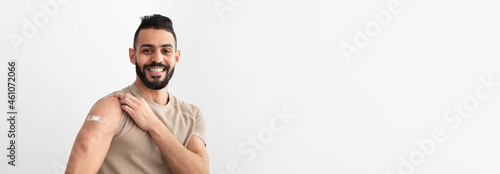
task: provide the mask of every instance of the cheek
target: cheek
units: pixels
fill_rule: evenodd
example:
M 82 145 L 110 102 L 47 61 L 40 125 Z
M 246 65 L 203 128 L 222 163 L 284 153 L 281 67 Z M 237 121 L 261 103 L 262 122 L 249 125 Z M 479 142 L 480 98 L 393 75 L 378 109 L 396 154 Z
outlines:
M 164 60 L 163 64 L 169 65 L 171 67 L 175 65 L 175 58 L 173 57 L 169 57 L 165 59 Z
M 141 67 L 146 64 L 149 59 L 147 58 L 149 57 L 143 56 L 138 56 L 140 57 L 136 57 L 136 63 Z

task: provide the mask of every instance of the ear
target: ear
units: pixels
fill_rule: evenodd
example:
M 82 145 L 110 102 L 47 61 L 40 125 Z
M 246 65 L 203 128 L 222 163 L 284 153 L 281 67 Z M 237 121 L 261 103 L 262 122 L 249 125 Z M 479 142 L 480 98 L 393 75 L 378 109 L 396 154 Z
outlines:
M 136 62 L 135 57 L 136 59 L 135 54 L 135 50 L 133 48 L 129 48 L 129 55 L 130 61 L 134 66 Z
M 180 50 L 176 50 L 175 53 L 175 66 L 177 66 L 180 56 L 181 55 Z

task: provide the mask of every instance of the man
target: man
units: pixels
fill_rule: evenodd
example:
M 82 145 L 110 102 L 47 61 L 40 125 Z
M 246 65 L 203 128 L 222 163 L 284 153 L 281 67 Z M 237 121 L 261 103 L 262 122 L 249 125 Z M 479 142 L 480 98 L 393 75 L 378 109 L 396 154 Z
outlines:
M 133 48 L 129 49 L 130 62 L 136 66 L 136 79 L 134 83 L 99 100 L 91 109 L 84 123 L 75 140 L 65 173 L 146 173 L 150 174 L 157 173 L 193 174 L 200 173 L 209 173 L 209 161 L 204 141 L 205 131 L 205 122 L 204 117 L 199 108 L 191 104 L 187 104 L 168 93 L 168 83 L 179 60 L 180 52 L 177 48 L 176 36 L 172 26 L 172 21 L 167 17 L 156 15 L 142 17 L 142 21 L 135 34 Z

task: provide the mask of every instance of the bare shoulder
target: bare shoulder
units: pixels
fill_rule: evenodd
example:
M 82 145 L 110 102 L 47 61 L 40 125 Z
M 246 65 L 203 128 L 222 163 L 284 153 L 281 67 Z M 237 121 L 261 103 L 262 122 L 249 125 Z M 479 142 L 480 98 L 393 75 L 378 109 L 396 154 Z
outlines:
M 110 96 L 112 97 L 105 97 L 101 99 L 96 103 L 94 105 L 89 112 L 87 119 L 87 121 L 92 121 L 92 119 L 95 119 L 95 121 L 99 121 L 103 123 L 105 123 L 106 127 L 114 129 L 117 127 L 120 121 L 123 114 L 123 110 L 121 108 L 121 104 L 119 103 L 119 99 L 116 97 Z
M 105 97 L 99 100 L 92 108 L 89 114 L 96 113 L 101 113 L 107 115 L 119 115 L 123 114 L 123 112 L 121 108 L 121 105 L 118 98 L 116 97 L 111 96 L 109 97 Z

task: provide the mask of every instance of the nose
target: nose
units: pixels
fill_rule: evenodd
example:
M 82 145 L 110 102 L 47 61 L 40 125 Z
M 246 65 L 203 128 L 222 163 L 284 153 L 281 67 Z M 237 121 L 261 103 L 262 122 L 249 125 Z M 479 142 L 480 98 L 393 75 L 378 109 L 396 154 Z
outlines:
M 157 63 L 161 63 L 163 59 L 163 54 L 162 56 L 161 51 L 156 51 L 155 54 L 152 55 L 151 60 L 153 62 Z

